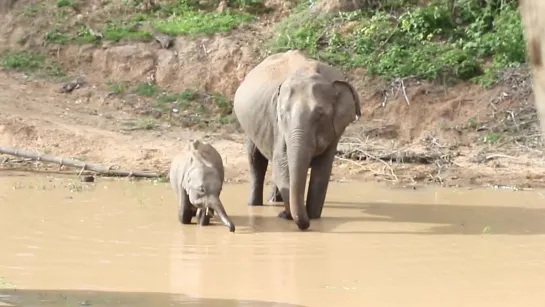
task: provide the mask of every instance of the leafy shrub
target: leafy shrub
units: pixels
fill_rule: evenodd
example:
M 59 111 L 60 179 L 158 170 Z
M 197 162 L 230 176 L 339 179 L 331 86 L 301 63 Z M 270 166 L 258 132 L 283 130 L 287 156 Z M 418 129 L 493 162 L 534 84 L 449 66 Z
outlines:
M 272 50 L 277 51 L 292 49 L 306 50 L 310 55 L 347 68 L 363 67 L 371 74 L 382 76 L 387 79 L 410 76 L 431 80 L 440 79 L 482 80 L 483 75 L 489 78 L 494 71 L 501 68 L 519 66 L 526 62 L 526 52 L 521 20 L 515 2 L 506 2 L 502 4 L 493 0 L 459 0 L 455 2 L 456 6 L 455 15 L 449 5 L 450 1 L 433 1 L 425 6 L 407 6 L 407 1 L 386 1 L 387 5 L 377 9 L 364 9 L 354 12 L 315 16 L 305 9 L 290 17 L 277 27 L 277 33 L 272 42 Z

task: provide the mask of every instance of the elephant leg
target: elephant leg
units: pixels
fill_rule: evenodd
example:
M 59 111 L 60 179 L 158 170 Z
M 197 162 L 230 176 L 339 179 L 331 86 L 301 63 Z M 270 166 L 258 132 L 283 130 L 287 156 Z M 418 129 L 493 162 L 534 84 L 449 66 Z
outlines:
M 212 209 L 202 208 L 197 211 L 197 216 L 199 221 L 199 225 L 202 226 L 206 226 L 210 224 L 210 219 L 211 217 L 208 211 Z
M 289 192 L 290 188 L 289 179 L 289 171 L 285 146 L 283 143 L 278 143 L 275 147 L 272 164 L 273 173 L 272 173 L 274 184 L 273 193 L 275 189 L 279 191 L 280 196 L 284 203 L 284 210 L 278 214 L 278 217 L 289 220 L 293 220 L 292 219 L 289 203 Z
M 215 214 L 215 213 L 214 209 L 210 208 L 208 208 L 207 213 L 207 215 L 211 218 L 213 218 Z
M 190 202 L 188 193 L 185 189 L 181 189 L 179 197 L 179 203 L 178 218 L 180 223 L 183 224 L 191 224 L 192 217 L 196 215 L 195 211 L 193 210 L 193 206 Z
M 269 199 L 269 202 L 283 202 L 283 199 L 279 189 L 273 182 L 271 192 Z
M 322 154 L 314 158 L 311 164 L 311 171 L 307 196 L 306 207 L 307 213 L 310 219 L 317 219 L 321 217 L 322 211 L 324 204 L 335 155 L 336 152 L 337 142 L 335 142 Z
M 265 176 L 268 164 L 268 161 L 257 148 L 253 142 L 248 138 L 246 142 L 246 147 L 250 168 L 250 187 L 249 206 L 263 206 L 263 196 L 264 184 Z

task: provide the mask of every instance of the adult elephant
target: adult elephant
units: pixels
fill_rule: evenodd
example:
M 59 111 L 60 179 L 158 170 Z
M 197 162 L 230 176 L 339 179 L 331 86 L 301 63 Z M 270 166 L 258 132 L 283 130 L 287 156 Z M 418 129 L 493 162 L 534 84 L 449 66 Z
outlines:
M 273 195 L 278 194 L 276 200 L 284 202 L 285 207 L 278 217 L 295 221 L 300 230 L 306 230 L 310 225 L 309 219 L 320 219 L 324 203 L 337 145 L 346 127 L 361 116 L 359 97 L 352 85 L 345 81 L 341 71 L 324 63 L 309 58 L 299 51 L 292 50 L 271 55 L 250 71 L 237 90 L 234 99 L 234 112 L 247 138 L 246 148 L 250 165 L 251 181 L 249 206 L 263 206 L 263 188 L 268 162 L 272 160 Z M 308 167 L 311 171 L 306 206 L 304 202 L 304 196 Z

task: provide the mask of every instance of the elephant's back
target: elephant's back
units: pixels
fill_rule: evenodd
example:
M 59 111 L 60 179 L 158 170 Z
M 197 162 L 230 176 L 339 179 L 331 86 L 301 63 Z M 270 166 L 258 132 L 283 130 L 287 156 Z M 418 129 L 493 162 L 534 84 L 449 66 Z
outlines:
M 224 177 L 224 169 L 223 160 L 221 155 L 213 145 L 208 143 L 201 143 L 199 149 L 199 153 L 202 159 L 205 160 L 208 165 L 212 168 L 217 171 L 223 183 Z
M 332 81 L 340 78 L 344 80 L 342 72 L 338 69 L 327 64 L 305 56 L 303 53 L 297 50 L 290 50 L 286 52 L 273 54 L 266 58 L 256 66 L 247 74 L 235 93 L 234 102 L 236 108 L 242 111 L 246 107 L 257 106 L 263 104 L 272 104 L 271 98 L 275 93 L 280 85 L 292 74 L 296 71 L 302 69 L 307 69 L 318 70 Z
M 187 159 L 185 151 L 184 153 L 179 153 L 173 157 L 173 158 L 170 165 L 169 176 L 169 180 L 171 185 L 174 190 L 178 189 L 180 184 L 183 177 L 183 171 L 185 167 L 186 161 Z
M 285 53 L 276 53 L 266 58 L 256 66 L 247 74 L 235 93 L 234 100 L 234 108 L 240 111 L 247 110 L 244 108 L 270 103 L 270 99 L 277 89 L 283 82 L 288 74 L 289 66 L 288 64 L 289 60 Z

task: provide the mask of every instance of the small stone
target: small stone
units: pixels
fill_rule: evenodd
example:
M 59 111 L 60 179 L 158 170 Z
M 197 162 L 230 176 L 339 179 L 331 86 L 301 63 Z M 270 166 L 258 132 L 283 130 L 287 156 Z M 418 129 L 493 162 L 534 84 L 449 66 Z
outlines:
M 227 2 L 223 0 L 219 3 L 219 4 L 216 10 L 216 12 L 221 13 L 225 11 L 227 7 Z
M 94 182 L 95 179 L 94 176 L 90 175 L 91 176 L 84 176 L 80 177 L 80 181 L 83 182 Z

